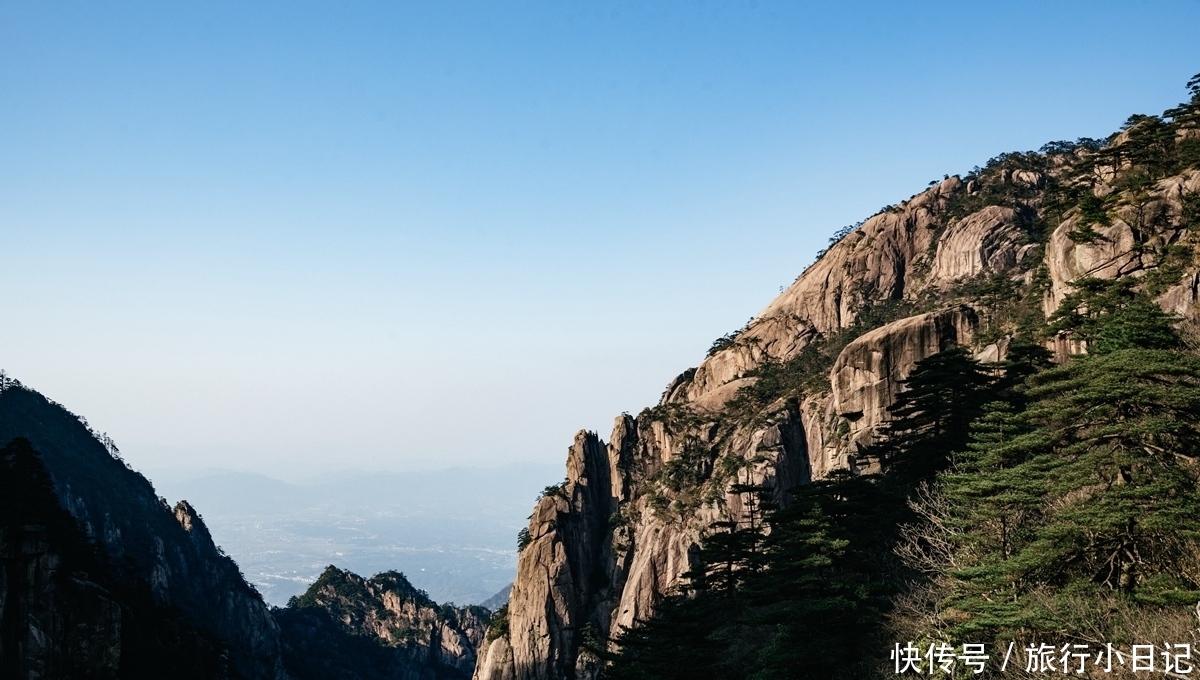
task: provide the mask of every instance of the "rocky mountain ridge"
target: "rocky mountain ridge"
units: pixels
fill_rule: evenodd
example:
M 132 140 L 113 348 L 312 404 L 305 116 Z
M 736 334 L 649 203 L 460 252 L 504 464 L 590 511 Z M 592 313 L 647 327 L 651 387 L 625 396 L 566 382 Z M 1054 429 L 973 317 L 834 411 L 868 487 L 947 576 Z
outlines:
M 274 612 L 282 627 L 285 665 L 297 679 L 355 676 L 364 680 L 383 678 L 402 680 L 435 680 L 470 677 L 475 665 L 476 651 L 483 643 L 491 618 L 491 611 L 477 606 L 436 605 L 424 592 L 413 587 L 401 573 L 392 571 L 365 578 L 330 565 L 302 596 L 292 598 L 287 607 Z
M 229 670 L 232 675 L 251 679 L 287 680 L 281 659 L 278 626 L 260 595 L 244 580 L 237 566 L 213 541 L 199 514 L 185 501 L 173 507 L 155 494 L 150 482 L 124 464 L 112 442 L 92 431 L 80 418 L 36 392 L 5 376 L 0 387 L 0 442 L 27 441 L 38 453 L 53 487 L 52 494 L 78 526 L 82 540 L 101 552 L 117 578 L 145 584 L 154 603 L 175 608 L 202 632 L 227 648 Z M 29 543 L 15 540 L 11 549 L 26 554 Z
M 439 605 L 397 572 L 386 572 L 367 579 L 331 566 L 287 608 L 270 608 L 245 580 L 235 562 L 218 547 L 199 512 L 186 499 L 172 506 L 156 495 L 150 482 L 124 464 L 114 444 L 65 408 L 0 373 L 0 438 L 7 443 L 0 450 L 0 662 L 5 677 L 193 678 L 197 680 L 343 678 L 403 680 L 438 680 L 470 677 L 493 615 L 480 606 Z
M 1080 280 L 1132 277 L 1167 310 L 1195 319 L 1199 271 L 1195 236 L 1200 220 L 1200 86 L 1193 87 L 1193 103 L 1159 117 L 1134 117 L 1108 141 L 1053 142 L 1038 152 L 1003 155 L 962 177 L 951 177 L 853 227 L 743 329 L 717 341 L 707 359 L 670 382 L 659 405 L 617 418 L 608 444 L 591 432 L 579 432 L 567 455 L 567 482 L 540 498 L 531 517 L 507 611 L 507 633 L 496 637 L 479 656 L 476 680 L 597 678 L 602 656 L 621 627 L 648 616 L 691 566 L 699 539 L 713 522 L 746 520 L 746 486 L 768 487 L 786 505 L 786 490 L 839 469 L 858 470 L 857 451 L 871 443 L 905 379 L 918 361 L 954 345 L 966 345 L 983 361 L 1001 361 L 1011 338 L 1041 325 Z M 1061 356 L 1082 349 L 1053 336 L 1045 340 Z
M 63 507 L 41 456 L 28 439 L 15 438 L 0 449 L 0 667 L 5 678 L 158 678 L 166 676 L 183 679 L 214 680 L 241 677 L 230 665 L 229 649 L 218 637 L 201 629 L 175 608 L 155 599 L 148 582 L 112 563 L 104 551 L 81 531 L 74 518 Z

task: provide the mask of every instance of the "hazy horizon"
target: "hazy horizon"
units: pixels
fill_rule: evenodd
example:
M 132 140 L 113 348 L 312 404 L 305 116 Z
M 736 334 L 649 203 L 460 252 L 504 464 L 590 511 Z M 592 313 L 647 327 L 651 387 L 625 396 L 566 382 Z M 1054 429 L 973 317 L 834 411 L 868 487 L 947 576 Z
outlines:
M 542 488 L 562 480 L 562 467 L 553 464 L 520 463 L 494 467 L 457 467 L 418 472 L 344 472 L 331 476 L 292 483 L 260 474 L 213 468 L 206 470 L 172 468 L 143 471 L 171 505 L 186 499 L 202 517 L 217 544 L 236 561 L 246 577 L 273 606 L 284 606 L 289 597 L 302 594 L 329 564 L 367 576 L 391 570 L 403 571 L 413 585 L 426 591 L 438 603 L 477 604 L 496 594 L 516 576 L 516 536 Z
M 563 450 L 563 460 L 557 463 L 532 461 L 511 461 L 493 464 L 483 463 L 438 465 L 436 458 L 415 459 L 412 465 L 405 467 L 354 467 L 331 463 L 310 467 L 295 467 L 264 472 L 249 466 L 197 466 L 185 464 L 167 464 L 148 467 L 132 467 L 157 486 L 159 481 L 170 484 L 185 483 L 192 480 L 227 473 L 235 473 L 259 477 L 300 487 L 317 485 L 349 477 L 374 474 L 419 474 L 448 472 L 455 470 L 501 470 L 525 467 L 556 469 L 564 476 L 567 450 Z M 172 460 L 186 459 L 186 456 L 173 456 Z M 170 449 L 176 453 L 187 449 Z
M 1123 3 L 784 3 L 257 3 L 0 3 L 0 234 L 8 279 L 1 301 L 0 368 L 108 432 L 134 468 L 217 467 L 295 478 L 341 469 L 414 470 L 523 461 L 560 465 L 577 429 L 608 437 L 613 417 L 654 404 L 671 378 L 700 361 L 714 338 L 740 327 L 798 275 L 835 230 L 1002 152 L 1036 149 L 1047 141 L 1108 135 L 1133 113 L 1158 113 L 1185 98 L 1184 82 L 1200 69 L 1200 2 L 1166 0 L 1133 8 Z M 1111 57 L 1095 48 L 1097 34 L 1138 46 Z

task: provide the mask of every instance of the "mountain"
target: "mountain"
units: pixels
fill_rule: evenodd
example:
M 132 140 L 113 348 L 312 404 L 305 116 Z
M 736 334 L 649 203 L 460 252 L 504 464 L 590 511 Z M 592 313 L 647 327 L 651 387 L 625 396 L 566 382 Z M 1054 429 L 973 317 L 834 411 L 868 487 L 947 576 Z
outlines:
M 508 603 L 511 590 L 513 584 L 509 584 L 495 594 L 481 602 L 480 606 L 488 609 L 493 612 L 497 611 Z
M 8 575 L 4 605 L 6 654 L 22 648 L 29 668 L 58 659 L 88 657 L 85 668 L 96 664 L 96 677 L 113 677 L 142 636 L 174 636 L 179 639 L 153 642 L 171 664 L 202 658 L 218 669 L 227 665 L 230 675 L 258 680 L 283 680 L 288 677 L 282 665 L 278 626 L 260 595 L 244 580 L 236 564 L 215 545 L 200 515 L 184 500 L 171 508 L 144 477 L 126 466 L 109 439 L 92 431 L 80 417 L 6 376 L 0 382 L 0 442 L 7 443 L 6 485 L 18 474 L 46 481 L 38 496 L 16 504 L 4 525 L 5 570 Z M 9 648 L 16 634 L 45 642 L 43 652 L 31 646 Z M 24 628 L 18 620 L 21 609 L 38 613 L 39 627 Z M 151 625 L 154 617 L 178 629 L 177 635 Z M 170 664 L 150 674 L 161 678 Z M 91 629 L 83 641 L 73 636 Z M 187 651 L 174 657 L 166 650 Z
M 813 660 L 869 660 L 819 672 L 820 677 L 871 678 L 886 635 L 930 644 L 985 639 L 991 645 L 1032 633 L 1053 644 L 1190 640 L 1200 588 L 1200 335 L 1200 75 L 1189 102 L 1158 116 L 1134 116 L 1109 139 L 1050 143 L 1037 152 L 1003 154 L 961 177 L 950 177 L 848 229 L 746 327 L 717 340 L 705 360 L 671 380 L 657 406 L 616 418 L 609 442 L 586 430 L 570 446 L 564 483 L 545 487 L 518 539 L 517 578 L 499 611 L 437 605 L 396 571 L 365 578 L 332 566 L 286 608 L 272 612 L 220 548 L 190 502 L 169 505 L 144 478 L 124 465 L 114 444 L 60 405 L 0 374 L 0 667 L 6 677 L 239 677 L 450 678 L 472 675 L 480 680 L 628 677 L 791 677 L 815 673 Z
M 705 360 L 671 380 L 657 406 L 617 417 L 607 444 L 592 432 L 579 432 L 568 454 L 566 483 L 546 490 L 521 534 L 518 572 L 498 635 L 478 654 L 477 680 L 596 678 L 617 649 L 620 632 L 651 620 L 668 597 L 697 578 L 718 527 L 756 526 L 756 489 L 766 489 L 771 503 L 787 509 L 794 490 L 820 480 L 894 473 L 887 457 L 871 453 L 898 436 L 899 399 L 919 366 L 929 368 L 936 355 L 1000 363 L 1021 343 L 1043 342 L 1061 365 L 1099 340 L 1046 323 L 1104 308 L 1098 301 L 1141 296 L 1178 317 L 1186 334 L 1200 314 L 1200 258 L 1195 234 L 1200 225 L 1200 80 L 1191 81 L 1191 101 L 1160 116 L 1135 116 L 1109 139 L 1050 143 L 1037 152 L 1002 154 L 964 176 L 951 176 L 837 234 L 832 245 L 744 328 L 717 340 Z M 1113 280 L 1121 285 L 1088 302 L 1079 295 Z M 659 631 L 674 643 L 687 628 Z M 687 677 L 665 671 L 628 677 Z M 1117 326 L 1113 333 L 1136 336 L 1136 327 Z
M 158 678 L 164 676 L 202 680 L 231 677 L 225 644 L 174 610 L 155 600 L 147 582 L 115 567 L 101 550 L 82 533 L 72 516 L 64 510 L 40 455 L 26 438 L 16 438 L 0 449 L 0 667 L 5 678 Z
M 263 679 L 282 680 L 326 677 L 437 680 L 470 677 L 493 615 L 486 607 L 439 605 L 395 570 L 366 579 L 331 565 L 285 608 L 270 608 L 242 575 L 237 564 L 216 545 L 203 518 L 186 499 L 171 506 L 146 479 L 123 463 L 114 444 L 64 407 L 0 373 L 0 467 L 0 677 Z M 295 513 L 316 503 L 324 513 L 335 512 L 335 499 L 348 497 L 336 484 L 315 491 L 247 475 L 226 474 L 208 480 L 213 495 L 231 494 L 237 511 L 255 513 L 265 504 Z M 453 471 L 370 480 L 346 479 L 360 491 L 356 506 L 387 493 L 434 494 L 470 505 L 471 490 L 503 482 L 504 475 L 467 473 L 455 489 Z M 475 512 L 506 509 L 504 498 L 481 494 Z M 264 488 L 262 498 L 245 498 Z
M 424 592 L 414 588 L 402 574 L 394 571 L 378 574 L 368 579 L 330 565 L 302 596 L 292 598 L 286 608 L 274 610 L 283 632 L 284 659 L 289 671 L 298 679 L 351 678 L 363 680 L 436 680 L 471 677 L 475 662 L 475 652 L 483 642 L 492 614 L 483 607 L 438 606 Z

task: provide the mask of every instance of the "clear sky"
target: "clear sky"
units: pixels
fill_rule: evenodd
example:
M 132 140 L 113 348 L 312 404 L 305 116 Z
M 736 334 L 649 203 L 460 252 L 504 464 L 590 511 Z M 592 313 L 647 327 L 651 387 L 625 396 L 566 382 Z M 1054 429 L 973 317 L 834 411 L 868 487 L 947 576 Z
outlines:
M 1004 151 L 1034 149 L 1051 140 L 1107 135 L 1133 113 L 1157 113 L 1185 98 L 1184 82 L 1200 69 L 1200 2 L 626 2 L 0 2 L 0 367 L 113 435 L 134 467 L 222 466 L 286 476 L 339 468 L 406 469 L 562 459 L 576 429 L 589 428 L 607 437 L 613 416 L 652 404 L 673 375 L 699 362 L 712 339 L 743 324 L 798 274 L 835 230 Z

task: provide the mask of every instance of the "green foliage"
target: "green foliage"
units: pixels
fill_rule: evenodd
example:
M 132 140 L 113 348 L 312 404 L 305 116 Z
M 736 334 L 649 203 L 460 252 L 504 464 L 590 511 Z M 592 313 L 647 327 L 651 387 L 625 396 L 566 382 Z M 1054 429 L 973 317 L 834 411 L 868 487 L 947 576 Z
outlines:
M 963 218 L 988 206 L 1025 207 L 1045 192 L 1055 190 L 1057 182 L 1047 171 L 1049 166 L 1045 156 L 1032 153 L 1006 153 L 990 159 L 984 168 L 977 168 L 963 179 L 972 185 L 972 191 L 962 190 L 956 191 L 949 197 L 939 231 L 947 226 L 949 221 Z M 1011 181 L 1012 172 L 1017 170 L 1035 172 L 1042 176 L 1047 185 L 1040 188 Z
M 695 557 L 696 565 L 685 574 L 691 589 L 727 595 L 731 594 L 751 579 L 760 574 L 765 566 L 764 544 L 766 535 L 763 508 L 773 507 L 769 497 L 769 488 L 735 483 L 730 491 L 744 498 L 747 511 L 746 519 L 741 521 L 729 520 L 714 523 Z
M 1190 229 L 1200 228 L 1200 193 L 1194 192 L 1185 192 L 1180 195 L 1181 209 L 1181 226 Z
M 654 480 L 660 482 L 668 489 L 677 493 L 696 488 L 712 474 L 715 451 L 695 437 L 687 437 L 679 453 L 666 462 L 655 475 Z
M 662 519 L 669 521 L 680 519 L 706 501 L 712 500 L 713 492 L 723 486 L 721 478 L 713 477 L 715 450 L 711 447 L 702 445 L 693 439 L 685 443 L 683 449 L 660 468 L 645 484 L 644 491 L 648 506 Z
M 1093 152 L 1098 151 L 1104 147 L 1104 141 L 1090 138 L 1079 138 L 1075 142 L 1067 141 L 1058 141 L 1050 142 L 1044 145 L 1039 149 L 1039 153 L 1050 156 L 1057 155 L 1075 154 L 1081 151 L 1088 151 Z
M 1126 283 L 1085 281 L 1052 319 L 1047 332 L 1065 332 L 1087 341 L 1091 352 L 1054 369 L 1031 365 L 1025 381 L 1011 379 L 973 425 L 970 443 L 957 455 L 954 469 L 941 475 L 924 537 L 927 544 L 942 546 L 926 562 L 944 578 L 943 618 L 949 635 L 1001 640 L 1032 634 L 1064 642 L 1079 633 L 1114 641 L 1131 641 L 1145 634 L 1138 621 L 1171 619 L 1180 604 L 1193 604 L 1200 595 L 1193 559 L 1200 541 L 1200 459 L 1200 359 L 1185 351 L 1167 316 Z
M 1131 163 L 1137 171 L 1144 172 L 1153 180 L 1172 173 L 1178 169 L 1174 162 L 1175 140 L 1175 128 L 1162 118 L 1155 116 L 1136 115 L 1130 117 L 1125 126 L 1128 137 L 1126 142 L 1112 149 L 1113 155 Z
M 1095 230 L 1095 226 L 1108 227 L 1112 222 L 1107 210 L 1104 199 L 1096 196 L 1089 191 L 1078 200 L 1079 214 L 1079 226 L 1073 231 L 1067 234 L 1073 242 L 1080 244 L 1088 244 L 1100 241 L 1103 237 Z
M 1193 169 L 1200 168 L 1200 138 L 1192 137 L 1179 142 L 1177 149 L 1177 154 L 1179 165 L 1183 168 Z
M 518 532 L 517 539 L 517 545 L 518 553 L 522 552 L 527 547 L 532 543 L 532 537 L 528 528 L 523 528 Z
M 890 419 L 881 430 L 882 442 L 863 450 L 863 457 L 878 460 L 896 483 L 914 485 L 928 479 L 949 465 L 954 452 L 964 448 L 969 425 L 981 412 L 995 378 L 973 359 L 966 347 L 956 346 L 917 362 L 911 377 L 903 381 L 903 390 L 889 410 Z
M 401 572 L 387 571 L 367 579 L 330 565 L 302 596 L 290 598 L 287 608 L 272 610 L 280 626 L 284 665 L 290 674 L 300 680 L 315 680 L 333 677 L 352 677 L 364 680 L 382 680 L 395 677 L 398 669 L 429 668 L 434 677 L 457 678 L 466 676 L 461 670 L 442 664 L 423 651 L 441 626 L 461 631 L 472 618 L 483 624 L 490 624 L 491 614 L 482 607 L 459 608 L 447 603 L 439 606 L 422 590 L 414 587 Z M 404 606 L 390 610 L 384 603 L 394 595 Z
M 756 379 L 753 384 L 743 387 L 726 406 L 727 418 L 736 423 L 758 422 L 768 416 L 769 407 L 781 401 L 797 400 L 805 394 L 814 394 L 828 390 L 828 374 L 840 352 L 852 341 L 868 331 L 890 322 L 910 315 L 916 311 L 911 303 L 901 300 L 892 300 L 861 311 L 855 324 L 827 337 L 818 335 L 795 356 L 785 361 L 765 361 L 745 375 Z
M 935 574 L 944 599 L 937 615 L 946 627 L 926 634 L 995 641 L 1033 630 L 1057 640 L 1066 626 L 1090 627 L 1115 635 L 1133 635 L 1141 617 L 1169 620 L 1178 605 L 1200 597 L 1193 557 L 1200 533 L 1200 496 L 1196 492 L 1200 445 L 1200 360 L 1172 345 L 1169 319 L 1148 313 L 1142 298 L 1125 289 L 1083 287 L 1090 295 L 1075 300 L 1092 311 L 1058 318 L 1060 331 L 1084 334 L 1105 351 L 1053 368 L 1042 346 L 1013 342 L 1006 363 L 986 371 L 961 350 L 953 349 L 921 362 L 910 377 L 875 450 L 888 471 L 881 479 L 843 473 L 796 490 L 789 508 L 766 513 L 769 534 L 747 534 L 738 525 L 717 524 L 698 552 L 688 592 L 669 597 L 655 617 L 619 634 L 613 678 L 727 677 L 731 678 L 870 677 L 884 654 L 895 596 L 926 581 L 913 568 Z M 1134 337 L 1172 346 L 1153 349 L 1128 346 Z M 937 512 L 914 513 L 930 495 L 937 498 Z M 933 493 L 920 491 L 931 478 L 940 482 Z M 1130 323 L 1136 331 L 1104 329 Z M 909 567 L 896 562 L 893 546 Z M 1105 613 L 1122 612 L 1111 624 Z
M 764 544 L 765 537 L 760 498 L 766 490 L 761 487 L 736 484 L 733 490 L 747 498 L 748 521 L 725 521 L 715 523 L 697 551 L 690 556 L 695 566 L 684 576 L 689 580 L 684 591 L 670 596 L 661 604 L 655 617 L 625 629 L 618 635 L 620 653 L 612 657 L 611 678 L 658 678 L 739 677 L 741 662 L 728 654 L 724 636 L 740 634 L 737 617 L 747 606 L 738 592 L 751 579 L 759 576 L 765 563 Z
M 816 253 L 815 261 L 819 261 L 831 248 L 847 236 L 861 227 L 865 223 L 861 221 L 854 224 L 844 226 L 838 230 L 829 238 L 828 245 Z M 936 185 L 936 181 L 931 183 Z
M 1014 279 L 1009 272 L 1001 272 L 990 276 L 984 275 L 957 284 L 951 293 L 957 298 L 970 300 L 974 308 L 983 313 L 986 323 L 973 338 L 978 345 L 986 345 L 1006 337 L 1028 337 L 1040 329 L 1044 322 L 1042 299 L 1049 282 L 1048 272 L 1044 264 L 1032 269 L 1029 286 Z
M 876 635 L 894 585 L 889 582 L 886 556 L 899 518 L 905 511 L 904 498 L 872 478 L 841 474 L 798 490 L 788 510 L 768 512 L 769 536 L 759 528 L 723 523 L 705 540 L 690 574 L 690 594 L 676 594 L 662 603 L 656 616 L 623 631 L 617 638 L 619 650 L 611 669 L 611 678 L 783 678 L 806 677 L 859 678 L 877 653 Z
M 344 599 L 351 600 L 365 600 L 370 597 L 363 581 L 350 572 L 342 570 L 333 565 L 328 565 L 325 569 L 303 594 L 296 598 L 296 607 L 316 607 L 322 605 L 322 596 L 330 593 Z
M 1040 243 L 1064 220 L 1077 215 L 1075 243 L 1097 243 L 1118 214 L 1131 225 L 1140 254 L 1158 256 L 1158 264 L 1143 280 L 1082 281 L 1048 322 L 1041 312 L 1049 275 L 1034 249 L 1016 272 L 980 278 L 865 311 L 857 328 L 812 342 L 792 361 L 761 364 L 725 411 L 732 423 L 753 424 L 828 386 L 825 379 L 837 354 L 860 333 L 900 317 L 966 298 L 990 326 L 975 339 L 1036 338 L 1039 344 L 1013 340 L 1001 366 L 979 366 L 964 349 L 951 350 L 919 362 L 874 443 L 858 454 L 882 464 L 881 478 L 843 473 L 794 491 L 789 507 L 766 512 L 767 535 L 717 522 L 696 551 L 687 589 L 666 599 L 654 617 L 618 634 L 614 678 L 866 678 L 881 674 L 874 663 L 901 634 L 924 640 L 1141 641 L 1169 629 L 1191 636 L 1195 621 L 1188 610 L 1200 594 L 1200 360 L 1186 348 L 1172 318 L 1152 301 L 1195 268 L 1190 243 L 1161 244 L 1165 228 L 1200 229 L 1200 198 L 1184 192 L 1177 220 L 1158 200 L 1160 181 L 1199 162 L 1200 74 L 1189 83 L 1190 101 L 1160 116 L 1135 116 L 1108 143 L 1092 140 L 1052 143 L 1039 154 L 1003 154 L 964 178 L 969 185 L 951 194 L 934 230 L 992 204 L 1016 209 L 1026 243 Z M 698 451 L 688 451 L 662 478 L 661 494 L 648 497 L 651 507 L 668 507 L 674 493 L 712 474 Z M 1041 342 L 1060 334 L 1081 342 L 1088 353 L 1053 367 Z M 700 421 L 680 419 L 677 435 Z M 1016 171 L 1039 173 L 1036 183 Z
M 975 443 L 959 470 L 943 479 L 946 497 L 952 501 L 951 523 L 960 529 L 953 579 L 955 607 L 967 614 L 957 629 L 964 634 L 982 630 L 1008 635 L 1020 628 L 1046 629 L 1047 609 L 1035 596 L 1048 591 L 1064 596 L 1095 586 L 1158 605 L 1196 600 L 1198 587 L 1184 566 L 1200 537 L 1200 509 L 1195 452 L 1200 448 L 1200 359 L 1175 350 L 1126 348 L 1079 359 L 1033 377 L 1026 409 L 996 408 L 977 428 Z
M 888 606 L 888 598 L 896 589 L 888 554 L 897 526 L 907 513 L 903 496 L 896 487 L 875 478 L 840 473 L 798 490 L 790 507 L 771 516 L 767 550 L 767 570 L 746 585 L 747 595 L 758 607 L 748 621 L 773 628 L 774 633 L 758 654 L 756 678 L 823 677 L 862 677 L 864 663 L 876 655 L 877 629 Z
M 498 638 L 509 634 L 509 606 L 507 603 L 498 610 L 494 614 L 489 624 L 486 635 L 486 641 L 490 643 Z
M 657 615 L 624 630 L 618 636 L 619 651 L 608 670 L 607 677 L 611 680 L 690 680 L 697 678 L 745 678 L 744 668 L 737 667 L 738 659 L 727 656 L 727 647 L 721 641 L 740 609 L 738 601 L 726 598 L 676 596 L 667 597 L 657 606 Z
M 318 607 L 275 609 L 274 616 L 281 629 L 281 652 L 283 663 L 290 676 L 300 680 L 323 680 L 336 677 L 355 678 L 362 680 L 385 680 L 394 676 L 389 672 L 396 664 L 397 650 L 382 643 L 380 639 L 354 631 L 324 608 Z
M 1149 297 L 1155 298 L 1162 294 L 1171 287 L 1179 283 L 1190 265 L 1193 265 L 1193 252 L 1191 248 L 1180 244 L 1171 244 L 1162 249 L 1158 266 L 1148 272 L 1145 277 L 1145 291 Z
M 1042 335 L 1046 338 L 1061 333 L 1086 343 L 1089 354 L 1102 354 L 1126 348 L 1173 349 L 1182 347 L 1182 340 L 1173 325 L 1174 318 L 1166 313 L 1145 294 L 1136 289 L 1136 281 L 1129 279 L 1111 281 L 1095 279 L 1082 279 L 1074 282 L 1075 292 L 1065 298 L 1059 308 L 1049 319 Z
M 740 329 L 721 336 L 714 341 L 706 353 L 706 357 L 710 357 L 723 350 L 733 345 L 736 340 L 742 331 Z
M 683 433 L 690 429 L 702 424 L 703 420 L 689 405 L 681 403 L 667 403 L 643 409 L 636 418 L 642 422 L 660 421 L 668 432 L 675 434 Z
M 706 354 L 706 356 L 710 357 L 723 350 L 733 345 L 741 334 L 747 329 L 752 318 L 744 327 L 724 335 L 716 339 L 712 344 Z
M 425 606 L 432 607 L 436 605 L 425 590 L 416 588 L 411 584 L 403 573 L 394 570 L 390 570 L 371 577 L 368 582 L 377 592 L 396 594 L 400 599 L 413 602 L 419 606 Z
M 329 565 L 303 595 L 289 599 L 288 607 L 299 609 L 321 609 L 340 621 L 348 621 L 357 625 L 371 617 L 381 620 L 396 618 L 395 614 L 383 605 L 384 594 L 391 594 L 418 607 L 436 608 L 436 604 L 425 591 L 413 587 L 402 573 L 394 571 L 383 572 L 369 579 L 365 579 L 349 571 Z M 405 622 L 399 621 L 389 626 L 392 632 L 401 636 L 411 632 Z
M 1186 169 L 1196 167 L 1200 159 L 1200 140 L 1188 135 L 1181 137 L 1178 132 L 1185 130 L 1195 131 L 1200 124 L 1200 103 L 1192 91 L 1191 100 L 1167 111 L 1161 116 L 1134 115 L 1127 120 L 1123 128 L 1124 142 L 1117 144 L 1111 144 L 1099 154 L 1098 161 L 1121 170 L 1127 175 L 1144 174 L 1151 182 L 1178 173 Z
M 552 497 L 567 498 L 566 491 L 567 481 L 565 480 L 557 484 L 546 486 L 538 497 L 538 500 L 545 497 Z

